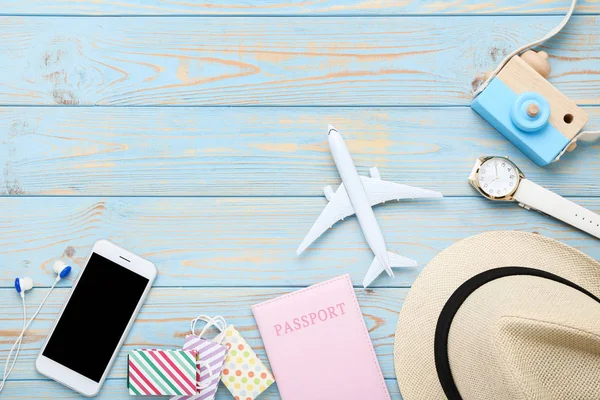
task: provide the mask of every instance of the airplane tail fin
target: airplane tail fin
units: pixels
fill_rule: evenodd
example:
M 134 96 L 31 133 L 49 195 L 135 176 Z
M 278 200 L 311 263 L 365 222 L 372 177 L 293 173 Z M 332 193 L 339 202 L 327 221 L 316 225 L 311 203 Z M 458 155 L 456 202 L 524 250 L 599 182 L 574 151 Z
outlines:
M 390 263 L 391 268 L 406 268 L 417 267 L 417 263 L 413 260 L 388 251 Z M 363 281 L 363 287 L 365 288 L 369 286 L 384 270 L 383 266 L 377 259 L 377 257 L 375 257 Z

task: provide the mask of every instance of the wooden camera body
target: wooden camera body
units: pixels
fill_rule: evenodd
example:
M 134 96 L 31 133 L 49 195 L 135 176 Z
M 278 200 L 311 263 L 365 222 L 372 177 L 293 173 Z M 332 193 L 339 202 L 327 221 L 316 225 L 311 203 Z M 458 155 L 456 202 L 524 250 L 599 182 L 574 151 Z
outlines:
M 489 84 L 474 100 L 471 107 L 539 166 L 544 166 L 554 161 L 563 150 L 568 147 L 572 140 L 588 121 L 587 113 L 564 95 L 546 79 L 550 74 L 550 66 L 547 60 L 548 56 L 545 52 L 536 52 L 531 50 L 512 58 Z

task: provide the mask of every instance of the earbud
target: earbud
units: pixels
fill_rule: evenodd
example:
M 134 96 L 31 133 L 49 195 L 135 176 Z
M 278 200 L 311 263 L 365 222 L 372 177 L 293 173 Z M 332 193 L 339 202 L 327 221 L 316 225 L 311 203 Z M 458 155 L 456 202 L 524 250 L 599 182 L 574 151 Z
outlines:
M 53 266 L 53 269 L 59 279 L 62 279 L 66 277 L 70 274 L 72 267 L 60 260 L 56 260 Z
M 33 288 L 33 282 L 31 278 L 27 277 L 23 277 L 21 278 L 16 278 L 15 281 L 15 288 L 17 292 L 23 294 L 24 292 Z
M 50 294 L 61 279 L 67 277 L 70 273 L 72 268 L 64 262 L 60 260 L 56 260 L 53 265 L 53 270 L 57 276 L 54 282 L 46 294 L 36 311 L 27 323 L 27 318 L 25 292 L 33 288 L 33 281 L 31 278 L 27 277 L 16 278 L 14 285 L 17 292 L 21 295 L 23 307 L 23 328 L 19 336 L 11 348 L 5 363 L 3 376 L 0 382 L 0 392 L 2 391 L 7 380 L 13 369 L 18 357 L 20 351 L 23 338 L 28 328 L 37 316 L 46 302 Z M 16 348 L 16 352 L 14 358 L 12 358 L 12 364 L 10 363 L 13 352 Z
M 16 278 L 14 284 L 16 291 L 22 295 L 27 291 L 33 288 L 33 280 L 28 277 L 23 277 L 21 278 Z M 60 260 L 56 260 L 53 266 L 53 270 L 57 275 L 57 281 L 66 277 L 70 274 L 72 268 L 62 261 Z

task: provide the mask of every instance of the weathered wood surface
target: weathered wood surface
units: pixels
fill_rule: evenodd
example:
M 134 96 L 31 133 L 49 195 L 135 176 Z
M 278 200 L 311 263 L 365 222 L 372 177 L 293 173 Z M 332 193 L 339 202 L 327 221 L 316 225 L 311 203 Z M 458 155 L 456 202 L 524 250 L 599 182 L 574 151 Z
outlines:
M 0 195 L 169 196 L 321 196 L 325 185 L 338 186 L 340 179 L 330 154 L 326 136 L 327 122 L 336 125 L 344 135 L 360 172 L 366 175 L 370 166 L 378 165 L 383 179 L 437 190 L 448 196 L 473 196 L 477 193 L 465 182 L 476 158 L 483 155 L 498 154 L 511 156 L 529 178 L 550 189 L 567 196 L 600 196 L 600 189 L 595 178 L 599 176 L 598 145 L 581 146 L 558 163 L 540 169 L 469 108 L 289 108 L 190 108 L 186 107 L 92 108 L 7 107 L 0 110 Z M 589 126 L 600 126 L 600 108 L 585 107 L 591 118 Z
M 3 215 L 0 221 L 1 287 L 11 287 L 16 274 L 31 276 L 39 285 L 49 285 L 53 279 L 52 264 L 58 256 L 71 263 L 78 272 L 96 239 L 106 238 L 153 261 L 160 270 L 156 286 L 306 286 L 345 273 L 350 273 L 355 285 L 360 286 L 373 257 L 364 240 L 354 217 L 339 223 L 321 238 L 301 257 L 296 257 L 295 250 L 325 205 L 325 199 L 302 198 L 97 198 L 54 197 L 50 198 L 1 198 L 0 206 Z M 494 203 L 481 198 L 454 197 L 440 200 L 391 203 L 375 209 L 390 250 L 416 259 L 421 266 L 425 265 L 440 251 L 458 240 L 484 231 L 508 229 L 544 234 L 574 246 L 594 257 L 600 258 L 600 247 L 597 240 L 553 219 L 519 208 L 515 203 Z M 410 269 L 397 274 L 394 280 L 382 276 L 374 286 L 409 287 L 420 270 Z M 600 213 L 600 197 L 573 198 L 573 200 Z
M 2 393 L 3 399 L 33 399 L 37 400 L 54 398 L 69 399 L 81 399 L 81 396 L 70 390 L 56 383 L 44 381 L 13 381 L 8 384 Z M 122 400 L 127 398 L 126 389 L 126 379 L 108 379 L 101 392 L 95 399 L 102 400 Z M 397 383 L 395 379 L 386 379 L 387 388 L 390 394 L 392 400 L 402 400 Z M 260 400 L 280 400 L 281 398 L 277 392 L 276 383 L 260 395 Z M 216 398 L 218 400 L 230 400 L 233 398 L 230 393 L 221 383 Z
M 81 105 L 439 105 L 468 105 L 482 74 L 496 66 L 501 57 L 519 45 L 542 36 L 560 20 L 559 16 L 379 17 L 344 18 L 308 17 L 221 17 L 92 18 L 70 17 L 67 24 L 61 17 L 11 17 L 0 17 L 0 30 L 5 38 L 0 44 L 0 104 Z M 552 82 L 571 99 L 582 104 L 597 104 L 600 85 L 595 61 L 600 57 L 600 22 L 597 16 L 576 16 L 561 35 L 546 46 L 552 55 Z
M 99 398 L 125 399 L 125 353 L 133 347 L 181 347 L 191 317 L 198 313 L 221 314 L 238 326 L 263 359 L 268 362 L 249 305 L 348 272 L 358 287 L 372 258 L 353 217 L 339 224 L 298 259 L 294 251 L 324 206 L 321 187 L 340 183 L 324 135 L 326 123 L 334 123 L 344 133 L 360 172 L 379 165 L 383 179 L 439 190 L 449 197 L 439 201 L 392 203 L 375 209 L 391 250 L 416 259 L 422 267 L 441 250 L 459 239 L 485 231 L 503 229 L 536 232 L 563 241 L 600 260 L 598 241 L 559 222 L 508 204 L 495 204 L 477 197 L 465 180 L 476 156 L 492 154 L 510 155 L 531 179 L 600 213 L 598 145 L 588 145 L 546 169 L 536 167 L 467 107 L 481 76 L 516 46 L 542 36 L 561 19 L 569 0 L 426 1 L 334 0 L 192 1 L 160 0 L 5 0 L 0 8 L 0 201 L 0 360 L 2 364 L 22 322 L 19 299 L 11 287 L 15 276 L 28 275 L 45 288 L 54 280 L 50 264 L 59 257 L 73 265 L 77 274 L 95 239 L 107 238 L 157 263 L 160 275 Z M 590 128 L 600 126 L 598 63 L 600 56 L 600 2 L 580 1 L 574 19 L 560 36 L 543 47 L 552 54 L 552 82 L 591 114 Z M 395 280 L 380 278 L 370 290 L 356 289 L 393 400 L 401 399 L 393 371 L 393 335 L 400 306 L 420 269 L 401 272 Z M 2 394 L 3 398 L 80 398 L 77 394 L 37 375 L 32 363 L 73 281 L 61 283 L 27 336 L 23 355 Z M 48 289 L 38 287 L 27 296 L 30 314 Z M 275 386 L 260 398 L 279 399 Z M 229 392 L 221 387 L 217 399 L 231 399 Z
M 8 384 L 2 392 L 3 399 L 34 399 L 36 400 L 58 398 L 65 399 L 81 399 L 80 395 L 54 382 L 33 380 L 35 381 L 27 381 L 13 381 Z M 101 392 L 95 399 L 102 400 L 121 400 L 128 398 L 126 392 L 126 379 L 117 378 L 107 380 Z M 396 379 L 391 379 L 387 378 L 386 384 L 392 400 L 402 400 Z M 275 384 L 260 395 L 260 400 L 280 400 L 281 398 L 277 390 L 277 385 Z M 216 400 L 230 400 L 233 398 L 227 388 L 221 383 L 216 396 Z
M 153 288 L 110 373 L 110 378 L 126 378 L 126 355 L 129 350 L 137 348 L 181 348 L 190 326 L 190 320 L 199 314 L 222 315 L 230 324 L 234 324 L 262 360 L 268 365 L 268 360 L 250 309 L 251 305 L 276 297 L 294 290 L 293 288 Z M 408 289 L 386 289 L 370 290 L 357 289 L 357 297 L 385 378 L 395 378 L 393 363 L 393 349 L 394 335 L 399 311 Z M 47 304 L 25 338 L 19 362 L 15 367 L 11 378 L 15 380 L 42 378 L 32 366 L 45 337 L 68 294 L 68 289 L 59 288 L 51 296 Z M 22 327 L 22 311 L 19 305 L 20 299 L 13 290 L 0 289 L 0 310 L 3 339 L 0 343 L 0 359 L 5 360 L 7 353 Z M 28 297 L 29 314 L 33 313 L 46 292 L 46 288 L 31 291 Z M 86 334 L 84 330 L 73 334 Z M 99 326 L 93 329 L 103 329 Z
M 175 0 L 110 0 L 101 2 L 88 0 L 28 0 L 24 1 L 4 0 L 1 12 L 5 14 L 42 14 L 79 15 L 83 14 L 98 15 L 268 15 L 348 15 L 393 14 L 536 14 L 544 13 L 553 14 L 565 13 L 571 0 L 546 0 L 542 1 L 520 0 L 506 0 L 488 1 L 474 0 L 452 1 L 428 0 L 328 0 L 315 1 L 297 0 L 262 0 L 255 3 L 241 0 L 197 1 L 182 2 Z M 600 11 L 600 7 L 595 0 L 581 0 L 577 8 L 577 13 L 596 13 Z

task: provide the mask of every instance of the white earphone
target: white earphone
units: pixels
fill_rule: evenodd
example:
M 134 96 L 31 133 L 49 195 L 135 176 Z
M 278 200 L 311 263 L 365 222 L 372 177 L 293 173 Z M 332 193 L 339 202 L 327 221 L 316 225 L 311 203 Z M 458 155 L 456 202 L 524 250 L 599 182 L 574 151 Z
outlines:
M 15 287 L 18 293 L 20 293 L 21 297 L 24 297 L 25 292 L 33 288 L 33 281 L 31 278 L 27 277 L 22 277 L 24 278 L 16 278 L 15 283 Z
M 53 270 L 57 276 L 54 282 L 31 319 L 27 322 L 26 306 L 25 301 L 25 292 L 32 289 L 34 284 L 32 279 L 28 277 L 16 278 L 15 281 L 15 288 L 22 298 L 23 312 L 23 327 L 19 336 L 11 348 L 5 363 L 3 377 L 0 383 L 0 392 L 3 390 L 5 383 L 13 369 L 18 357 L 24 335 L 27 329 L 39 313 L 52 291 L 60 280 L 66 277 L 70 274 L 72 267 L 60 260 L 56 260 L 53 266 Z M 9 368 L 11 357 L 16 346 L 15 355 Z

